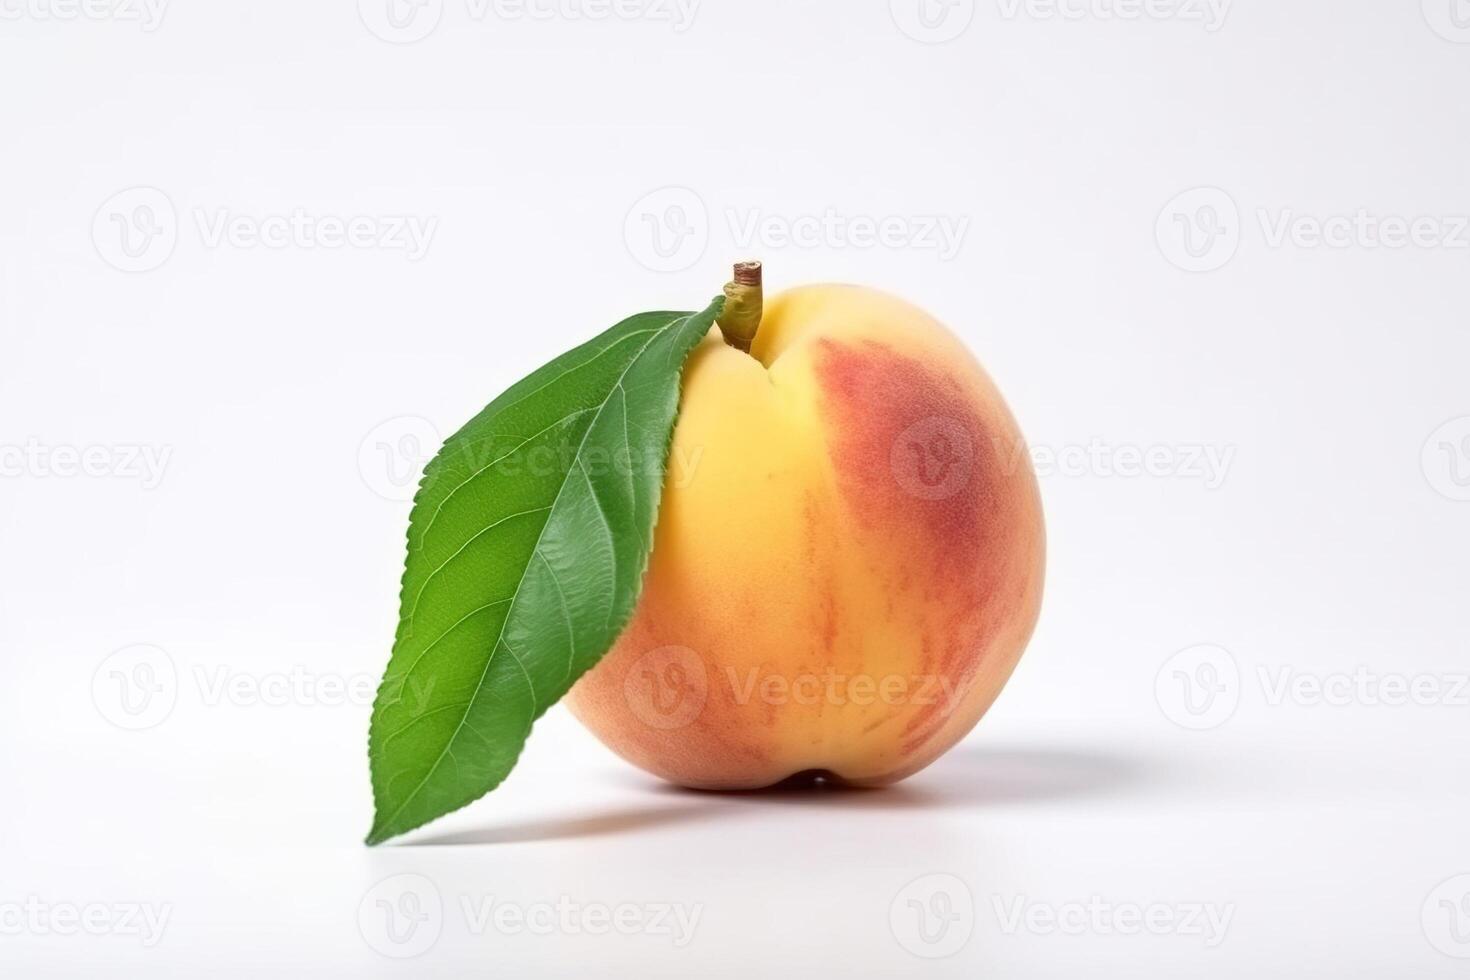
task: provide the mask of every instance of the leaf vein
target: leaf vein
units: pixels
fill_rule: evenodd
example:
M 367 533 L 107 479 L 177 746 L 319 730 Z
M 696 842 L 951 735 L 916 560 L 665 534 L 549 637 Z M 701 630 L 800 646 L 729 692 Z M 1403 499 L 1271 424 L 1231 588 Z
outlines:
M 574 419 L 586 415 L 594 410 L 589 408 L 570 413 L 524 439 L 514 447 L 477 470 L 453 487 L 441 500 L 419 536 L 420 543 L 425 541 L 430 531 L 448 503 L 458 492 L 499 464 L 517 453 L 532 441 Z

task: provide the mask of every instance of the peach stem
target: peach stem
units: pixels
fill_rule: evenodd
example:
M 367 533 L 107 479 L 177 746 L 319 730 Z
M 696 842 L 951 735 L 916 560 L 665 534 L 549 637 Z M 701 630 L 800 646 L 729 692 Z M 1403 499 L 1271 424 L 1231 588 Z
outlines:
M 726 305 L 718 322 L 727 344 L 748 354 L 763 316 L 763 269 L 760 261 L 738 262 L 734 267 L 734 280 L 725 286 Z

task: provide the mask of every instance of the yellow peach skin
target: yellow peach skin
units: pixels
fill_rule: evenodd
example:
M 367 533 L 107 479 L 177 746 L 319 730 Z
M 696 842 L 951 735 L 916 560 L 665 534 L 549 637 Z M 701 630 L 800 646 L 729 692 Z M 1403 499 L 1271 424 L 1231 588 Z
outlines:
M 772 785 L 798 773 L 821 771 L 853 785 L 879 785 L 902 779 L 928 765 L 969 732 L 999 694 L 1030 638 L 1040 607 L 1044 567 L 1044 526 L 1034 470 L 1015 421 L 993 383 L 962 344 L 936 320 L 903 301 L 867 288 L 822 285 L 796 289 L 770 300 L 749 356 L 711 332 L 690 358 L 645 589 L 631 622 L 609 654 L 570 692 L 571 709 L 603 742 L 628 761 L 673 783 L 704 789 L 748 789 Z

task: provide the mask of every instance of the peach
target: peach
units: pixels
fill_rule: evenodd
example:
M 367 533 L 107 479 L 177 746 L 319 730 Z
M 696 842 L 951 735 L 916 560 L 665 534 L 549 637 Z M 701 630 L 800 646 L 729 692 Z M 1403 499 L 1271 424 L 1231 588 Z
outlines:
M 618 755 L 667 781 L 703 789 L 757 789 L 812 770 L 858 786 L 891 783 L 923 769 L 968 733 L 998 696 L 1030 638 L 1040 607 L 1044 566 L 1044 526 L 1035 474 L 1016 422 L 990 379 L 961 343 L 936 320 L 899 299 L 862 287 L 825 285 L 795 289 L 771 300 L 748 355 L 711 332 L 689 360 L 649 570 L 636 612 L 610 653 L 574 687 L 569 699 L 574 714 Z

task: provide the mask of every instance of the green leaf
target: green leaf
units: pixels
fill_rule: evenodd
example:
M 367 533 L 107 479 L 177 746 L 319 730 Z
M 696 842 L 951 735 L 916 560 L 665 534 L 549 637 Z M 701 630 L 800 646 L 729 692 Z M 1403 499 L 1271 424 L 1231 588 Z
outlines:
M 367 843 L 376 844 L 467 805 L 496 787 L 513 768 L 534 722 L 608 651 L 632 614 L 647 569 L 685 359 L 714 324 L 722 299 L 701 313 L 648 313 L 630 318 L 516 383 L 448 441 L 428 466 L 412 511 L 397 640 L 375 703 L 368 742 L 376 815 Z

